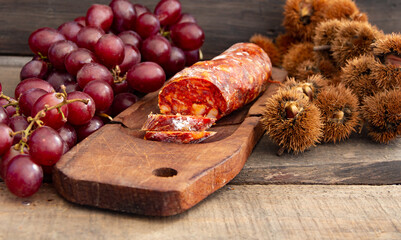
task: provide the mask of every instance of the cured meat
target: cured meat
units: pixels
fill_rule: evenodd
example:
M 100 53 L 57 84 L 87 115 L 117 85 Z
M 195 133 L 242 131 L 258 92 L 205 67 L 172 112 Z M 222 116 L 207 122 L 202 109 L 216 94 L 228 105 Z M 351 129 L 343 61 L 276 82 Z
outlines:
M 181 114 L 173 115 L 149 114 L 147 120 L 143 126 L 141 130 L 152 131 L 203 131 L 211 127 L 215 123 L 216 119 L 214 118 L 209 118 L 200 116 L 196 116 L 180 115 Z
M 147 140 L 158 141 L 162 142 L 177 143 L 187 144 L 192 143 L 198 143 L 216 134 L 216 132 L 206 131 L 192 132 L 194 131 L 146 131 L 144 139 Z
M 208 61 L 199 62 L 185 69 L 173 76 L 169 83 L 160 90 L 158 102 L 161 114 L 176 114 L 202 116 L 219 119 L 224 116 L 252 101 L 264 90 L 272 73 L 272 67 L 271 62 L 267 54 L 258 45 L 251 43 L 236 43 L 220 55 Z

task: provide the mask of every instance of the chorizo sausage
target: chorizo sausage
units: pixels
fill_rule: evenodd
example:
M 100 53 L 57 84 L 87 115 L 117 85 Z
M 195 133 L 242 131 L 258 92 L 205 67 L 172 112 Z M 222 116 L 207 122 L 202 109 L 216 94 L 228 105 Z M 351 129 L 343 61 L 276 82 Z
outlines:
M 159 109 L 162 114 L 176 114 L 202 116 L 219 119 L 224 116 L 254 100 L 265 88 L 272 74 L 272 67 L 270 59 L 263 49 L 252 43 L 237 43 L 232 46 L 221 54 L 211 60 L 198 62 L 190 67 L 184 69 L 178 73 L 160 90 L 158 98 Z

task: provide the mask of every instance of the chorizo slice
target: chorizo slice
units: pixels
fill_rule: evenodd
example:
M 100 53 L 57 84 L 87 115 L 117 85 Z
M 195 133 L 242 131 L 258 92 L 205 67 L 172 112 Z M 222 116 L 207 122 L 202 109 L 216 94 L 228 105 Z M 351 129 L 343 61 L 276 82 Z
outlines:
M 203 131 L 209 128 L 214 124 L 216 120 L 215 118 L 211 118 L 199 116 L 187 115 L 179 115 L 181 114 L 173 115 L 149 114 L 147 120 L 144 124 L 141 130 L 150 131 Z

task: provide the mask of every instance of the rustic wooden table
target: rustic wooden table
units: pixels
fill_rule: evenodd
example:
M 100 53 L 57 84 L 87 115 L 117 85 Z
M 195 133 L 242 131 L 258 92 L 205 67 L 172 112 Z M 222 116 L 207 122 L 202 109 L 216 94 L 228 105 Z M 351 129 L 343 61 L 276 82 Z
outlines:
M 184 213 L 169 217 L 146 217 L 81 206 L 67 202 L 57 194 L 51 183 L 44 184 L 38 193 L 27 199 L 17 198 L 8 192 L 4 183 L 0 179 L 0 239 L 190 239 L 401 239 L 401 174 L 401 138 L 386 145 L 375 144 L 362 134 L 353 136 L 345 142 L 337 144 L 322 144 L 300 155 L 285 154 L 280 157 L 276 156 L 277 147 L 265 136 L 259 141 L 240 174 L 224 187 Z M 185 10 L 195 14 L 205 29 L 207 39 L 205 46 L 207 56 L 214 56 L 235 42 L 247 40 L 253 32 L 275 35 L 280 31 L 281 13 L 283 1 L 202 1 L 198 2 L 183 1 Z M 26 35 L 36 28 L 49 25 L 49 20 L 55 28 L 63 21 L 80 15 L 90 5 L 90 1 L 76 1 L 76 8 L 68 2 L 60 1 L 49 3 L 43 0 L 35 4 L 28 2 L 2 1 L 1 18 L 5 19 L 1 26 L 0 51 L 0 81 L 6 94 L 12 95 L 19 78 L 20 69 L 31 57 L 14 56 L 28 54 Z M 364 11 L 368 12 L 371 20 L 386 32 L 400 31 L 399 20 L 400 3 L 396 0 L 383 2 L 368 0 L 357 2 Z M 222 10 L 218 18 L 212 13 L 212 6 Z M 151 6 L 157 1 L 149 1 Z M 30 8 L 23 8 L 30 3 Z

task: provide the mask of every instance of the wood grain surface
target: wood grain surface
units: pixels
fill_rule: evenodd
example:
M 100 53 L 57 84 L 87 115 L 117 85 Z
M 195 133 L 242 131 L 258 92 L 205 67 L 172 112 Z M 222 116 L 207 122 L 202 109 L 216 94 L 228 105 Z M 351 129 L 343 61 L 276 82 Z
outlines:
M 350 139 L 340 143 L 335 144 L 331 143 L 323 144 L 311 149 L 304 153 L 298 155 L 286 154 L 280 157 L 276 155 L 278 147 L 272 143 L 268 137 L 264 136 L 255 147 L 247 163 L 237 177 L 232 180 L 232 184 L 317 184 L 370 184 L 374 185 L 383 184 L 401 184 L 401 141 L 400 137 L 388 144 L 378 144 L 373 142 L 367 137 L 365 133 L 361 134 L 353 134 Z M 6 95 L 13 96 L 15 87 L 19 81 L 19 71 L 22 65 L 30 59 L 26 57 L 0 57 L 0 77 Z M 135 121 L 128 123 L 132 128 Z M 142 116 L 136 116 L 140 119 L 146 115 Z M 241 118 L 234 120 L 241 121 Z M 251 115 L 253 110 L 248 113 Z
M 337 184 L 370 184 L 374 185 L 389 184 L 401 184 L 401 137 L 387 144 L 380 144 L 373 142 L 364 132 L 361 134 L 353 134 L 350 138 L 343 142 L 335 144 L 331 143 L 320 144 L 301 154 L 297 155 L 285 153 L 281 157 L 275 154 L 278 150 L 278 146 L 272 143 L 268 137 L 263 137 L 254 150 L 247 164 L 241 172 L 232 182 L 234 184 Z
M 218 0 L 204 0 L 200 1 L 186 0 L 181 0 L 183 11 L 193 14 L 205 32 L 206 39 L 203 48 L 206 59 L 217 55 L 236 42 L 247 41 L 255 33 L 259 33 L 273 37 L 284 31 L 281 25 L 284 0 Z M 56 28 L 66 21 L 70 21 L 79 16 L 85 15 L 87 9 L 94 3 L 108 4 L 110 0 L 99 0 L 95 1 L 87 0 L 74 1 L 52 0 L 37 0 L 33 1 L 27 0 L 0 0 L 0 14 L 1 18 L 0 31 L 0 55 L 32 55 L 27 44 L 29 36 L 33 31 L 41 27 L 49 27 Z M 376 25 L 386 33 L 395 32 L 401 32 L 401 27 L 399 23 L 401 19 L 399 12 L 401 2 L 397 0 L 378 1 L 374 0 L 356 0 L 357 5 L 362 11 L 367 12 L 371 23 Z M 148 6 L 152 11 L 158 0 L 148 0 L 146 1 L 132 1 Z
M 10 194 L 0 179 L 0 239 L 117 239 L 316 239 L 401 239 L 401 224 L 400 203 L 401 196 L 400 177 L 401 168 L 400 139 L 386 145 L 375 144 L 363 135 L 355 135 L 344 143 L 320 145 L 300 155 L 285 154 L 280 157 L 274 155 L 278 148 L 265 136 L 259 141 L 241 172 L 227 185 L 208 197 L 190 210 L 172 217 L 145 217 L 71 204 L 58 195 L 52 184 L 44 184 L 36 195 L 26 199 L 20 199 Z M 27 43 L 30 32 L 45 26 L 56 28 L 62 23 L 84 14 L 92 2 L 108 4 L 108 0 L 88 1 L 35 0 L 0 0 L 0 55 L 0 81 L 6 94 L 12 95 L 19 80 L 19 69 L 31 58 L 13 56 L 32 56 Z M 184 10 L 194 15 L 207 34 L 204 49 L 205 57 L 210 58 L 220 53 L 235 42 L 247 40 L 253 33 L 261 33 L 272 37 L 283 31 L 281 25 L 283 0 L 276 1 L 272 0 L 204 0 L 200 1 L 182 0 Z M 368 13 L 370 22 L 376 25 L 386 33 L 401 32 L 400 0 L 377 1 L 373 0 L 355 0 L 361 10 Z M 153 8 L 158 0 L 137 1 Z
M 207 239 L 219 240 L 238 239 L 290 240 L 295 239 L 339 239 L 343 240 L 366 239 L 379 239 L 388 240 L 401 238 L 401 221 L 400 210 L 401 186 L 389 186 L 285 185 L 227 185 L 190 210 L 179 215 L 168 217 L 145 217 L 102 210 L 71 204 L 60 197 L 51 185 L 44 185 L 37 194 L 27 199 L 21 200 L 7 192 L 4 183 L 0 183 L 0 239 L 23 239 L 40 240 L 53 239 L 62 240 L 111 239 L 115 240 L 130 239 L 164 239 L 168 240 Z
M 121 122 L 125 125 L 114 124 L 105 126 L 78 144 L 63 156 L 55 166 L 53 173 L 53 183 L 60 194 L 68 200 L 80 204 L 119 211 L 154 216 L 167 216 L 177 214 L 187 210 L 232 180 L 241 170 L 257 142 L 264 132 L 259 120 L 263 113 L 263 103 L 278 90 L 278 84 L 270 84 L 264 93 L 257 100 L 243 108 L 232 113 L 216 123 L 210 130 L 218 133 L 200 144 L 177 144 L 143 140 L 144 132 L 140 130 L 150 113 L 158 113 L 158 92 L 149 94 L 114 119 Z M 273 73 L 273 80 L 283 82 L 286 76 L 286 71 L 275 69 Z

